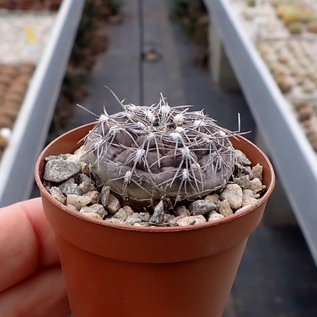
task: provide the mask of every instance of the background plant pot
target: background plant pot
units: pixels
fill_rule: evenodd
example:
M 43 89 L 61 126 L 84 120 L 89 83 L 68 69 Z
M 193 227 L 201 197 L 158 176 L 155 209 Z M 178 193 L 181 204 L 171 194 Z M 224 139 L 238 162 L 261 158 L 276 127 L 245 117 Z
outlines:
M 133 316 L 214 317 L 221 316 L 249 235 L 259 224 L 268 198 L 273 190 L 275 179 L 272 167 L 265 155 L 253 144 L 241 137 L 232 140 L 235 147 L 242 150 L 254 164 L 259 163 L 263 166 L 263 183 L 268 187 L 265 195 L 260 199 L 257 207 L 248 209 L 241 213 L 216 221 L 194 226 L 161 228 L 153 227 L 135 227 L 105 223 L 101 221 L 89 219 L 79 213 L 72 211 L 52 198 L 41 182 L 44 166 L 44 159 L 47 155 L 73 152 L 79 146 L 78 142 L 92 128 L 93 124 L 89 124 L 70 131 L 49 144 L 40 155 L 36 165 L 35 178 L 40 189 L 45 213 L 56 234 L 72 312 L 74 317 L 83 316 Z

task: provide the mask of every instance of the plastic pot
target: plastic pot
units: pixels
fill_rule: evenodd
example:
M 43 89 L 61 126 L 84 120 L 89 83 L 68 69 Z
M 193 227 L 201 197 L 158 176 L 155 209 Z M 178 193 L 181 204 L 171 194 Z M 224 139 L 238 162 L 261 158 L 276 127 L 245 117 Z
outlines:
M 259 163 L 263 166 L 263 182 L 268 189 L 257 206 L 219 220 L 198 225 L 181 227 L 134 227 L 126 225 L 111 224 L 91 219 L 69 209 L 52 198 L 43 185 L 41 179 L 44 168 L 44 158 L 49 155 L 65 153 L 71 153 L 80 146 L 80 141 L 92 127 L 93 123 L 75 129 L 61 136 L 47 146 L 40 155 L 36 164 L 35 175 L 36 181 L 40 189 L 45 213 L 56 234 L 69 299 L 73 316 L 95 317 L 104 316 L 118 317 L 122 316 L 145 317 L 167 316 L 178 317 L 214 317 L 221 316 L 234 280 L 248 237 L 260 222 L 267 200 L 272 192 L 275 181 L 274 171 L 269 161 L 262 151 L 249 141 L 240 136 L 232 140 L 234 147 L 243 151 L 254 164 Z

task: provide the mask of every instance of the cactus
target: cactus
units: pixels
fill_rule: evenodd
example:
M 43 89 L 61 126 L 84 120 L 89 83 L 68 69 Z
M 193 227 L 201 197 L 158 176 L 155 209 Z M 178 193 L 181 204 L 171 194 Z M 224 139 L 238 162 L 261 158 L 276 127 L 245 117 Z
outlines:
M 175 203 L 182 200 L 194 200 L 224 187 L 233 173 L 235 158 L 235 152 L 229 139 L 234 133 L 220 127 L 216 124 L 215 120 L 207 116 L 201 111 L 189 111 L 189 106 L 169 106 L 166 100 L 161 94 L 159 103 L 148 106 L 138 106 L 131 104 L 121 104 L 124 110 L 110 116 L 104 111 L 93 128 L 86 137 L 84 147 L 86 154 L 86 160 L 91 171 L 104 185 L 110 186 L 112 192 L 120 197 L 127 203 L 137 206 L 153 206 L 164 197 Z

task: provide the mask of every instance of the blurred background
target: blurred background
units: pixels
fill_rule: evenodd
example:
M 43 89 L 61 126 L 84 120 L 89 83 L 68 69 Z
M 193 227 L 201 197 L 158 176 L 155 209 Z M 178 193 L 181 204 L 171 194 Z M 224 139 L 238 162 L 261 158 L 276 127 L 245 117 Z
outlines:
M 317 229 L 317 161 L 316 157 L 317 143 L 317 10 L 314 0 L 102 0 L 0 0 L 0 207 L 31 197 L 39 195 L 33 181 L 34 164 L 40 150 L 49 142 L 69 129 L 95 120 L 105 108 L 109 114 L 120 111 L 120 105 L 105 87 L 110 87 L 121 100 L 138 105 L 157 103 L 162 92 L 170 105 L 193 105 L 195 109 L 203 109 L 221 125 L 236 131 L 240 114 L 242 132 L 250 132 L 245 136 L 259 145 L 271 158 L 278 176 L 276 189 L 269 203 L 262 223 L 250 238 L 224 313 L 225 317 L 256 317 L 277 316 L 282 317 L 317 316 Z

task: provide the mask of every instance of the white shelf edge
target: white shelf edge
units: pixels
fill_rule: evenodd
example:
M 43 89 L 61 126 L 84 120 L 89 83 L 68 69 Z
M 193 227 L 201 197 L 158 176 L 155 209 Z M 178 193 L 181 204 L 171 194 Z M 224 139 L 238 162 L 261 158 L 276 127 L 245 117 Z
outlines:
M 225 50 L 235 72 L 253 115 L 268 148 L 273 162 L 295 213 L 297 219 L 314 259 L 317 265 L 317 222 L 317 162 L 316 155 L 306 137 L 303 130 L 293 114 L 259 54 L 251 41 L 247 36 L 238 18 L 231 8 L 228 0 L 204 0 L 211 14 L 213 24 L 219 33 L 223 43 Z
M 34 168 L 37 157 L 45 142 L 65 71 L 71 51 L 84 4 L 85 0 L 64 0 L 59 10 L 51 33 L 44 52 L 32 78 L 19 114 L 15 122 L 11 139 L 1 161 L 0 170 L 0 207 L 8 205 L 21 200 L 27 199 L 31 192 L 34 179 Z

